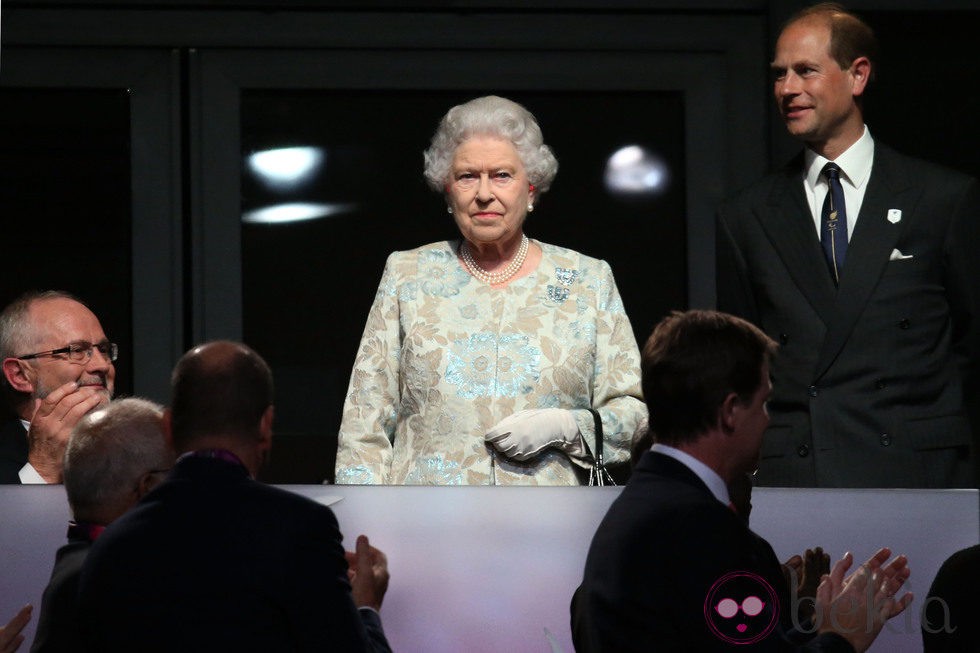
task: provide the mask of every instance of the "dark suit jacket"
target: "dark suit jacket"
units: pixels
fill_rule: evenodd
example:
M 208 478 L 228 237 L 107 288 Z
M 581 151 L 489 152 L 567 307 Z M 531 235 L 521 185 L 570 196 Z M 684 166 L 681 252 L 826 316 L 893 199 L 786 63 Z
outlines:
M 6 417 L 0 424 L 0 484 L 21 484 L 18 474 L 20 470 L 28 461 L 28 448 L 26 432 L 19 418 L 13 417 Z
M 578 653 L 619 653 L 659 651 L 706 652 L 720 650 L 793 651 L 854 651 L 846 641 L 835 635 L 823 635 L 802 646 L 790 640 L 792 607 L 778 561 L 769 544 L 750 531 L 740 517 L 719 502 L 691 470 L 672 458 L 648 451 L 634 470 L 629 481 L 600 524 L 590 547 L 582 582 L 572 602 L 572 638 Z M 719 617 L 715 608 L 723 598 L 733 598 L 739 603 L 752 594 L 766 602 L 763 611 L 753 618 L 740 613 L 730 620 Z M 740 623 L 746 626 L 744 633 L 737 630 Z
M 801 156 L 725 204 L 719 211 L 717 235 L 718 309 L 752 320 L 781 345 L 772 367 L 774 391 L 769 407 L 771 418 L 757 480 L 764 485 L 847 487 L 940 487 L 975 486 L 976 479 L 970 452 L 972 439 L 966 403 L 976 410 L 980 340 L 980 186 L 973 178 L 898 154 L 876 142 L 873 167 L 837 289 L 831 279 L 804 194 Z M 890 261 L 894 249 L 911 258 Z
M 921 605 L 923 610 L 922 631 L 924 653 L 975 653 L 980 642 L 980 624 L 977 619 L 980 603 L 976 591 L 980 581 L 980 544 L 956 552 L 944 562 L 932 583 L 928 595 Z
M 83 636 L 89 650 L 102 652 L 171 651 L 389 651 L 377 614 L 354 608 L 338 524 L 330 509 L 307 498 L 251 480 L 243 467 L 214 458 L 188 458 L 179 461 L 169 478 L 145 496 L 136 507 L 111 524 L 93 545 L 82 574 L 79 596 Z
M 77 615 L 77 594 L 80 574 L 91 544 L 89 538 L 71 537 L 69 543 L 59 548 L 49 583 L 44 591 L 34 640 L 31 649 L 31 653 L 40 653 L 75 652 L 79 650 L 79 629 Z

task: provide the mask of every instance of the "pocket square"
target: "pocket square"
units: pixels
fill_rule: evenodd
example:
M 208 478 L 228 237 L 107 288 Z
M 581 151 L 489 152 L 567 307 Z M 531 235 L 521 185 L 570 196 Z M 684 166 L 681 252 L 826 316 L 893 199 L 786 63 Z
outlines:
M 889 257 L 889 261 L 894 261 L 912 259 L 914 255 L 906 255 L 902 253 L 899 249 L 893 249 Z

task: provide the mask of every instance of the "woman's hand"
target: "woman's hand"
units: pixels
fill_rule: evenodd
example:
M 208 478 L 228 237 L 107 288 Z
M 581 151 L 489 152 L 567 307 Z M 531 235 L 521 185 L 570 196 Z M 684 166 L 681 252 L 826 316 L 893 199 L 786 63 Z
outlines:
M 521 410 L 503 419 L 485 435 L 486 442 L 491 444 L 506 457 L 522 462 L 532 459 L 549 447 L 560 449 L 572 457 L 584 458 L 586 450 L 584 441 L 571 411 L 557 408 Z

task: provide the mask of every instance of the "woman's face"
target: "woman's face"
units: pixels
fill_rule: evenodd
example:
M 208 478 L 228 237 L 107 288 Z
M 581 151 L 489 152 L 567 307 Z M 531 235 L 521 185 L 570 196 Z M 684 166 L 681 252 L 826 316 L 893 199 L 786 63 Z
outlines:
M 521 233 L 522 224 L 526 216 L 528 203 L 534 199 L 523 164 L 513 144 L 507 140 L 489 136 L 472 136 L 457 147 L 452 164 L 447 192 L 447 198 L 460 232 L 465 239 L 475 244 L 505 242 Z

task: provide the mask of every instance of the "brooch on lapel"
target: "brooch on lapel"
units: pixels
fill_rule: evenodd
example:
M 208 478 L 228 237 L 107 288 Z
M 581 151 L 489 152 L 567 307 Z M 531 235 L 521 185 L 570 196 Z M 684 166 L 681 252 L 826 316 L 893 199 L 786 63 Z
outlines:
M 896 224 L 901 221 L 902 217 L 902 211 L 899 209 L 889 209 L 887 213 L 887 219 L 889 223 Z
M 570 291 L 569 286 L 577 280 L 580 275 L 578 269 L 556 268 L 555 271 L 556 282 L 560 285 L 548 285 L 547 290 L 548 298 L 557 303 L 562 303 L 568 298 Z

